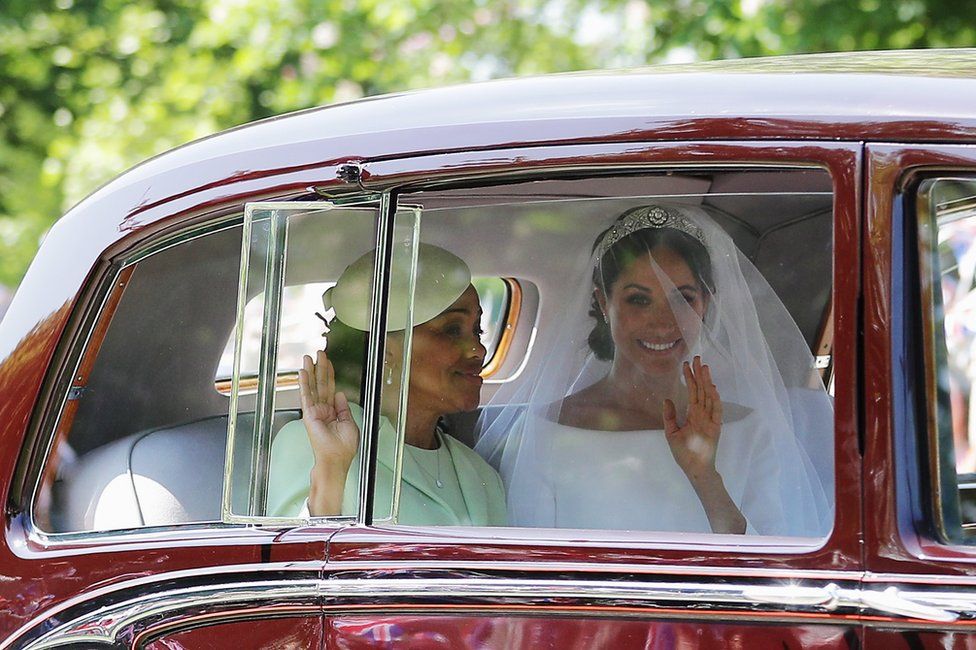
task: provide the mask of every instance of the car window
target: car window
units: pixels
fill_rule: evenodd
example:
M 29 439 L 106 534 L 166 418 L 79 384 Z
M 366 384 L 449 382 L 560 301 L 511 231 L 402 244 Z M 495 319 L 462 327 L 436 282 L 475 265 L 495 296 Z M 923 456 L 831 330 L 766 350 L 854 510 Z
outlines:
M 515 279 L 495 277 L 472 277 L 472 284 L 478 293 L 482 314 L 481 324 L 483 329 L 482 341 L 486 348 L 483 377 L 491 377 L 504 362 L 509 350 L 510 336 L 506 337 L 505 333 L 511 331 L 518 316 L 521 288 Z
M 472 189 L 419 192 L 404 196 L 387 235 L 359 229 L 375 207 L 249 205 L 250 259 L 244 259 L 231 395 L 256 415 L 236 428 L 229 486 L 231 518 L 351 517 L 368 506 L 373 523 L 419 526 L 501 526 L 665 533 L 744 533 L 772 537 L 825 537 L 833 522 L 832 311 L 832 185 L 828 173 L 812 167 L 786 170 L 675 170 L 667 174 L 536 181 Z M 335 441 L 346 440 L 337 415 L 326 430 L 294 411 L 282 434 L 276 420 L 300 404 L 301 391 L 280 384 L 286 325 L 303 320 L 324 324 L 326 356 L 337 386 L 353 404 L 355 461 Z M 307 283 L 326 285 L 325 313 L 289 300 L 288 288 Z M 333 346 L 337 325 L 359 336 L 347 351 Z M 258 349 L 256 392 L 247 395 L 254 370 L 244 363 L 247 349 Z M 315 336 L 295 346 L 297 355 L 320 346 Z M 385 320 L 383 340 L 369 334 Z M 246 332 L 260 332 L 260 341 L 244 342 Z M 367 473 L 360 458 L 377 459 Z
M 487 353 L 472 320 L 458 317 L 445 329 L 445 314 L 466 308 L 465 292 L 441 315 L 414 319 L 410 395 L 404 416 L 408 434 L 402 455 L 398 524 L 405 525 L 504 525 L 539 528 L 678 533 L 737 532 L 771 536 L 823 537 L 831 530 L 833 507 L 833 423 L 831 387 L 832 190 L 828 173 L 812 168 L 791 170 L 674 170 L 668 174 L 525 182 L 474 189 L 417 192 L 401 199 L 421 209 L 420 241 L 457 256 L 470 273 L 509 277 L 532 290 L 512 333 L 517 345 L 506 382 L 477 382 L 465 373 Z M 653 232 L 666 227 L 679 232 L 644 240 L 644 249 L 621 253 L 635 231 Z M 689 385 L 711 384 L 713 379 L 719 395 L 689 397 Z M 709 400 L 711 410 L 690 411 L 691 399 Z M 612 278 L 604 256 L 622 256 Z M 706 437 L 704 456 L 687 453 Z M 696 356 L 709 366 L 710 378 L 695 366 Z M 689 383 L 681 364 L 686 359 L 695 379 Z M 719 426 L 687 423 L 706 416 Z M 672 432 L 664 400 L 672 400 Z M 721 488 L 703 485 L 718 475 Z M 434 435 L 413 425 L 433 426 Z
M 352 517 L 358 515 L 361 456 L 369 447 L 363 440 L 369 413 L 367 361 L 376 345 L 370 336 L 378 204 L 340 208 L 323 203 L 248 204 L 245 210 L 245 254 L 241 260 L 241 277 L 231 376 L 230 426 L 232 454 L 228 460 L 225 519 L 249 521 L 255 518 L 287 521 L 323 514 L 308 502 L 311 475 L 315 457 L 310 440 L 317 440 L 345 453 L 342 470 L 330 464 L 323 480 L 338 483 L 339 498 L 329 516 Z M 335 396 L 342 393 L 355 431 L 345 438 L 306 430 L 302 416 L 317 423 L 334 422 L 338 412 Z M 396 257 L 409 254 L 412 233 L 405 228 L 399 237 Z M 357 269 L 353 282 L 336 283 L 350 265 Z M 300 367 L 310 369 L 303 400 L 302 382 L 295 372 Z
M 65 394 L 40 490 L 34 500 L 33 515 L 40 530 L 57 533 L 111 530 L 218 520 L 227 426 L 228 399 L 213 390 L 213 374 L 226 331 L 234 322 L 242 231 L 239 224 L 205 233 L 186 233 L 161 250 L 132 260 L 116 275 L 101 304 Z
M 279 339 L 276 374 L 276 385 L 282 389 L 296 386 L 303 356 L 327 342 L 326 325 L 335 318 L 334 310 L 323 308 L 323 297 L 336 282 L 312 282 L 282 287 L 282 314 L 278 334 Z M 484 340 L 487 347 L 486 368 L 498 368 L 507 352 L 507 346 L 502 345 L 508 318 L 512 317 L 512 302 L 520 288 L 513 280 L 496 277 L 479 277 L 472 280 L 478 289 L 484 315 Z M 263 292 L 248 300 L 243 319 L 246 329 L 242 332 L 240 370 L 241 392 L 256 392 L 261 349 L 262 317 L 265 296 Z M 214 378 L 216 391 L 230 396 L 236 340 L 236 329 L 229 332 Z
M 404 460 L 402 440 L 413 434 L 403 426 L 408 402 L 425 400 L 441 378 L 423 375 L 423 364 L 406 365 L 401 360 L 414 352 L 417 359 L 444 353 L 445 345 L 422 348 L 427 339 L 413 336 L 412 319 L 421 317 L 439 297 L 423 286 L 415 292 L 411 280 L 414 271 L 433 274 L 435 287 L 479 287 L 470 312 L 487 347 L 476 367 L 467 368 L 477 379 L 504 382 L 513 376 L 512 351 L 524 348 L 524 342 L 513 342 L 514 323 L 523 313 L 523 285 L 516 279 L 487 275 L 475 277 L 465 268 L 463 278 L 450 268 L 426 265 L 428 247 L 415 239 L 417 211 L 399 210 L 393 223 L 387 308 L 374 310 L 370 295 L 382 285 L 375 283 L 376 243 L 372 219 L 378 210 L 374 205 L 344 208 L 319 203 L 253 205 L 246 208 L 247 254 L 243 260 L 239 316 L 217 372 L 216 389 L 230 394 L 234 451 L 227 485 L 229 520 L 291 521 L 308 517 L 352 517 L 358 515 L 364 473 L 362 458 L 376 454 L 372 517 L 388 521 L 401 499 L 401 486 L 395 479 Z M 320 429 L 319 415 L 326 414 L 332 427 L 339 418 L 339 392 L 347 398 L 354 430 L 351 439 L 333 438 L 334 428 Z M 386 321 L 383 363 L 373 366 L 372 384 L 367 369 L 376 352 L 372 319 L 382 314 Z M 337 498 L 323 506 L 311 493 L 323 494 L 322 484 Z M 299 369 L 310 365 L 318 387 L 305 382 Z M 309 395 L 328 401 L 328 409 L 307 400 Z M 318 371 L 334 376 L 325 389 Z M 327 452 L 342 460 L 316 463 Z M 372 405 L 378 410 L 373 430 L 368 412 Z M 443 330 L 453 332 L 458 324 L 444 320 Z M 317 470 L 325 464 L 334 470 L 326 476 Z M 404 394 L 400 387 L 408 385 L 418 389 Z M 445 250 L 438 263 L 451 257 Z
M 926 363 L 926 393 L 931 455 L 933 459 L 930 485 L 938 526 L 947 541 L 971 543 L 976 526 L 976 416 L 973 381 L 976 376 L 976 240 L 976 179 L 950 176 L 923 181 L 918 190 L 919 245 Z

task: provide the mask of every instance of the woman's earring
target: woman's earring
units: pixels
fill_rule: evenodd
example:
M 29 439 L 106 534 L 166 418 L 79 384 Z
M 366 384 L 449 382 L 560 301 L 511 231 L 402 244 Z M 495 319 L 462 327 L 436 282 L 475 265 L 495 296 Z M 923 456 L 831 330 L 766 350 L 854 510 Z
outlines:
M 386 365 L 386 372 L 385 383 L 388 385 L 392 385 L 393 381 L 393 371 L 392 366 Z

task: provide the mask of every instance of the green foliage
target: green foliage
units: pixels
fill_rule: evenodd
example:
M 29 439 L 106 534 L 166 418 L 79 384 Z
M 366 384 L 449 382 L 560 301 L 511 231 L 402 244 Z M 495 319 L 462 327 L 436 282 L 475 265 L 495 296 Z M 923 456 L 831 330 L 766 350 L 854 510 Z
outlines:
M 228 127 L 286 111 L 391 91 L 520 74 L 795 52 L 967 45 L 976 42 L 972 0 L 33 0 L 4 0 L 0 13 L 0 284 L 17 284 L 42 235 L 58 215 L 102 183 L 141 160 L 182 143 Z

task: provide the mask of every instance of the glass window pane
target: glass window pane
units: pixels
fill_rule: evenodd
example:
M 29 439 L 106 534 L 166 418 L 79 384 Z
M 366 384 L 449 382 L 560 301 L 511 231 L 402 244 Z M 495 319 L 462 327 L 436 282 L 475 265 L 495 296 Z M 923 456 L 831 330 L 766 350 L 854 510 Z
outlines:
M 410 525 L 491 525 L 698 534 L 711 532 L 823 538 L 833 522 L 833 411 L 827 387 L 831 383 L 832 185 L 828 173 L 812 168 L 799 170 L 680 170 L 654 175 L 537 181 L 472 189 L 419 192 L 403 198 L 423 210 L 420 244 L 451 253 L 472 278 L 469 302 L 466 289 L 414 321 L 398 523 Z M 492 312 L 492 292 L 502 287 L 479 278 L 509 278 L 521 289 L 519 317 L 507 322 L 512 337 L 503 380 L 479 382 L 469 369 L 488 358 L 484 313 L 474 318 L 471 311 Z M 707 363 L 723 411 L 693 409 L 682 361 Z M 622 257 L 614 276 L 604 281 L 606 255 Z M 408 483 L 424 498 L 404 508 Z M 700 476 L 721 477 L 722 487 L 692 482 Z M 417 297 L 431 282 L 417 271 Z M 665 434 L 673 425 L 681 440 L 674 445 Z M 617 286 L 622 273 L 644 274 Z M 695 368 L 691 376 L 704 384 L 704 370 Z M 632 252 L 616 245 L 643 242 Z
M 357 319 L 336 317 L 334 287 L 344 270 L 374 247 L 378 206 L 335 207 L 327 203 L 249 204 L 245 218 L 246 254 L 242 260 L 242 275 L 232 377 L 233 454 L 227 486 L 231 519 L 261 517 L 292 519 L 314 515 L 356 516 L 358 509 L 358 492 L 345 487 L 358 482 L 359 465 L 356 461 L 343 473 L 333 467 L 320 475 L 338 490 L 337 510 L 327 513 L 309 512 L 307 501 L 315 455 L 302 417 L 317 409 L 304 409 L 296 371 L 306 356 L 324 373 L 327 365 L 331 367 L 328 408 L 335 406 L 334 395 L 341 392 L 346 397 L 355 426 L 361 431 L 368 336 Z M 362 320 L 370 314 L 373 269 L 371 265 L 359 275 L 353 305 Z M 351 455 L 358 448 L 355 434 L 346 448 Z M 327 361 L 317 355 L 323 350 Z
M 482 341 L 486 348 L 485 366 L 493 362 L 494 358 L 506 326 L 506 320 L 511 299 L 511 292 L 508 282 L 498 277 L 474 277 L 471 282 L 478 294 L 482 311 Z
M 967 541 L 969 529 L 976 530 L 976 402 L 972 385 L 976 376 L 976 180 L 963 178 L 941 178 L 923 182 L 919 192 L 923 300 L 928 316 L 930 353 L 934 358 L 931 392 L 930 411 L 935 429 L 935 469 L 932 487 L 939 500 L 937 505 L 944 534 L 952 541 Z
M 182 242 L 130 264 L 113 282 L 75 372 L 57 428 L 46 479 L 35 507 L 35 519 L 44 531 L 56 532 L 97 531 L 219 521 L 227 426 L 228 398 L 214 390 L 213 371 L 235 316 L 241 245 L 241 227 L 236 226 L 203 235 L 190 232 Z

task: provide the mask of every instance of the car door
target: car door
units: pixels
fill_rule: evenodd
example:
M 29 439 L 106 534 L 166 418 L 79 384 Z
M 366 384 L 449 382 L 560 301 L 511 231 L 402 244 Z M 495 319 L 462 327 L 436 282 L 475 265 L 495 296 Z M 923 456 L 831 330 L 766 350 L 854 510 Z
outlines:
M 326 640 L 339 646 L 359 647 L 384 638 L 414 646 L 473 647 L 480 644 L 558 647 L 627 646 L 851 647 L 860 641 L 861 509 L 857 397 L 857 313 L 861 145 L 856 142 L 774 142 L 639 143 L 490 150 L 369 163 L 362 170 L 368 189 L 393 192 L 393 202 L 418 207 L 420 238 L 454 250 L 478 273 L 512 277 L 523 286 L 520 323 L 513 325 L 509 363 L 486 378 L 485 389 L 497 393 L 531 372 L 544 337 L 559 326 L 552 306 L 559 303 L 560 265 L 537 263 L 540 258 L 578 255 L 590 242 L 578 232 L 595 226 L 576 207 L 667 197 L 719 205 L 728 217 L 726 228 L 754 247 L 750 250 L 799 321 L 821 370 L 817 380 L 831 389 L 834 416 L 813 457 L 827 479 L 833 515 L 829 533 L 820 538 L 670 534 L 661 531 L 518 527 L 412 526 L 397 522 L 397 511 L 383 517 L 361 510 L 360 525 L 340 530 L 331 538 L 326 573 L 334 597 L 326 606 Z M 638 496 L 620 507 L 640 508 Z M 803 305 L 817 303 L 819 308 L 803 315 Z M 553 240 L 549 247 L 535 246 L 543 237 Z
M 971 375 L 971 340 L 975 322 L 970 312 L 972 236 L 976 223 L 976 148 L 966 145 L 872 144 L 867 147 L 867 236 L 865 240 L 865 465 L 866 558 L 865 597 L 886 599 L 902 608 L 899 616 L 869 617 L 864 644 L 870 648 L 923 647 L 972 647 L 976 582 L 976 558 L 972 536 Z
M 268 462 L 250 446 L 228 446 L 228 429 L 253 430 L 261 409 L 247 373 L 268 372 L 273 385 L 293 384 L 294 368 L 283 353 L 284 369 L 252 367 L 261 354 L 235 351 L 235 340 L 261 345 L 261 327 L 254 341 L 235 331 L 247 195 L 224 199 L 218 194 L 194 197 L 211 205 L 202 218 L 191 206 L 190 216 L 164 201 L 139 214 L 147 228 L 118 226 L 124 212 L 116 200 L 93 201 L 92 213 L 63 221 L 49 236 L 21 292 L 44 289 L 44 300 L 24 301 L 11 330 L 35 314 L 41 323 L 6 358 L 0 380 L 13 399 L 6 401 L 5 439 L 22 447 L 19 463 L 15 452 L 5 459 L 13 487 L 2 555 L 5 578 L 0 582 L 4 647 L 54 647 L 68 645 L 126 644 L 135 647 L 320 647 L 322 643 L 320 583 L 328 538 L 343 522 L 322 522 L 314 535 L 246 523 L 251 511 L 237 507 L 255 494 L 248 484 L 225 483 L 225 449 L 242 464 Z M 344 211 L 333 219 L 331 247 L 340 249 L 359 237 L 374 242 L 379 205 Z M 294 199 L 295 192 L 276 189 L 274 174 L 257 195 Z M 297 404 L 281 403 L 275 427 L 297 417 Z M 337 181 L 334 166 L 311 173 L 325 184 Z M 245 378 L 243 389 L 233 394 L 228 379 L 236 368 Z M 263 241 L 278 241 L 260 229 L 271 221 L 266 214 L 253 231 Z M 67 292 L 72 298 L 51 315 L 44 310 Z M 242 309 L 262 291 L 244 286 Z M 38 394 L 35 423 L 26 437 L 24 429 Z M 288 295 L 283 310 L 308 304 Z M 40 357 L 47 353 L 54 359 L 46 375 Z M 321 329 L 313 330 L 313 340 L 321 340 Z

